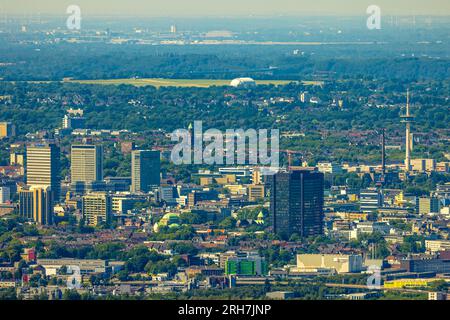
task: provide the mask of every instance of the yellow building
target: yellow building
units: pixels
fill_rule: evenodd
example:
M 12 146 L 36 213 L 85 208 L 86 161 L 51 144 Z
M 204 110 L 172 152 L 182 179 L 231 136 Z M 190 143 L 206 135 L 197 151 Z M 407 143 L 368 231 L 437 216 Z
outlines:
M 254 168 L 253 172 L 252 173 L 252 182 L 255 186 L 256 185 L 262 184 L 262 175 L 260 169 L 261 168 Z
M 397 279 L 399 280 L 385 281 L 384 284 L 384 288 L 407 288 L 422 287 L 426 287 L 431 283 L 437 280 L 433 279 Z
M 335 214 L 346 221 L 356 221 L 354 220 L 364 221 L 368 220 L 369 213 L 351 212 L 339 212 Z
M 29 187 L 25 187 L 19 190 L 19 214 L 23 217 L 34 221 L 40 224 L 44 225 L 48 225 L 53 223 L 53 213 L 52 196 L 50 187 L 46 186 L 33 186 Z
M 407 202 L 404 198 L 404 195 L 402 191 L 400 194 L 399 192 L 399 194 L 395 196 L 395 200 L 394 201 L 396 206 L 402 207 Z
M 236 183 L 236 175 L 230 174 L 226 174 L 219 178 L 215 178 L 217 184 L 222 185 L 231 184 Z
M 0 138 L 2 138 L 14 136 L 14 125 L 9 122 L 0 122 Z
M 211 177 L 200 177 L 200 185 L 203 186 L 207 186 L 213 184 L 213 178 Z
M 24 166 L 25 161 L 25 157 L 23 154 L 15 153 L 11 153 L 10 156 L 10 165 L 13 166 L 17 165 Z
M 228 190 L 229 190 L 230 194 L 235 195 L 244 195 L 247 193 L 247 189 L 245 186 L 241 185 L 225 185 L 224 188 Z
M 421 172 L 425 172 L 425 171 L 429 172 L 437 170 L 436 169 L 436 163 L 435 159 L 415 159 L 411 160 L 411 166 L 413 171 Z
M 263 199 L 265 195 L 265 189 L 264 185 L 249 185 L 248 188 L 248 200 L 251 201 L 256 201 L 260 199 Z

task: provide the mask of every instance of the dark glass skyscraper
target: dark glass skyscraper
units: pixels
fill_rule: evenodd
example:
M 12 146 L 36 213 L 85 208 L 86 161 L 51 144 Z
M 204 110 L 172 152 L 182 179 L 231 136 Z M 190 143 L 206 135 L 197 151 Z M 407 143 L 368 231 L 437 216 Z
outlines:
M 268 181 L 270 185 L 270 208 L 272 224 L 274 233 L 280 236 L 284 239 L 288 239 L 293 234 L 297 234 L 302 237 L 314 236 L 323 234 L 323 203 L 324 175 L 320 172 L 309 170 L 297 170 L 289 172 L 281 172 L 269 177 Z
M 146 193 L 150 191 L 154 187 L 160 185 L 160 151 L 138 150 L 132 151 L 132 166 L 131 170 L 132 176 L 132 181 L 131 192 L 142 192 Z

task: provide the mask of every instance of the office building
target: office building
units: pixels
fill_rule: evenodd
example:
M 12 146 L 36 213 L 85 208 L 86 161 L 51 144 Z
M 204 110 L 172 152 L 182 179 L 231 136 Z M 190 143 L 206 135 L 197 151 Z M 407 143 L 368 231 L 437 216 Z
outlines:
M 160 151 L 138 150 L 132 151 L 132 166 L 131 170 L 132 174 L 132 179 L 131 192 L 140 192 L 147 193 L 152 190 L 153 187 L 160 185 Z
M 425 240 L 425 246 L 426 250 L 432 253 L 436 253 L 442 251 L 449 251 L 450 253 L 450 240 Z
M 383 201 L 383 196 L 380 190 L 379 190 L 375 188 L 367 188 L 369 189 L 364 189 L 360 191 L 360 210 L 364 213 L 376 213 L 379 208 L 382 207 Z
M 112 212 L 116 214 L 125 214 L 130 210 L 134 208 L 136 204 L 141 203 L 145 203 L 146 199 L 142 197 L 137 197 L 129 195 L 114 195 L 116 196 L 112 196 Z
M 323 173 L 330 174 L 338 174 L 343 172 L 342 168 L 339 164 L 335 163 L 327 162 L 320 162 L 317 164 L 318 170 L 318 171 Z
M 290 237 L 293 234 L 297 234 L 302 237 L 314 236 L 323 234 L 323 222 L 324 216 L 323 212 L 324 192 L 324 175 L 316 171 L 308 170 L 296 170 L 288 172 L 280 172 L 269 177 L 270 193 L 270 210 L 273 229 L 274 233 L 285 239 Z
M 250 252 L 246 254 L 237 253 L 227 256 L 224 264 L 225 270 L 225 275 L 255 276 L 262 276 L 267 275 L 268 271 L 268 267 L 267 263 L 264 258 L 260 256 L 256 253 Z
M 176 186 L 170 185 L 164 185 L 159 187 L 158 191 L 159 195 L 159 200 L 162 201 L 166 202 L 166 204 L 171 205 L 173 205 L 177 203 L 176 199 L 178 198 L 178 194 Z
M 19 190 L 19 215 L 25 219 L 32 220 L 37 223 L 43 225 L 49 225 L 53 224 L 53 205 L 52 200 L 53 198 L 51 190 L 49 186 L 40 186 L 34 185 L 30 187 L 27 186 Z
M 354 273 L 359 272 L 363 269 L 362 257 L 361 255 L 351 254 L 347 255 L 343 254 L 297 254 L 297 266 L 294 271 L 299 272 L 319 272 L 324 269 L 330 269 L 334 273 Z
M 418 198 L 418 213 L 420 214 L 424 214 L 424 215 L 432 213 L 439 213 L 440 209 L 440 205 L 439 200 L 437 197 L 422 197 Z
M 85 127 L 85 118 L 81 116 L 73 115 L 67 114 L 69 115 L 65 115 L 62 121 L 62 128 L 65 129 L 84 129 Z
M 411 162 L 411 170 L 417 172 L 432 172 L 436 170 L 436 160 L 434 159 L 412 159 Z
M 103 150 L 102 146 L 88 145 L 72 145 L 71 150 L 71 179 L 72 183 L 77 182 L 86 182 L 99 181 L 103 180 Z
M 413 255 L 401 260 L 400 267 L 408 272 L 420 273 L 423 272 L 434 272 L 440 274 L 446 274 L 450 273 L 450 260 L 447 256 L 431 255 Z
M 82 214 L 86 224 L 90 226 L 97 226 L 101 224 L 107 224 L 111 221 L 112 209 L 111 197 L 105 192 L 96 192 L 83 196 L 82 201 Z
M 254 202 L 252 201 L 257 201 L 261 199 L 264 199 L 265 195 L 265 186 L 263 185 L 249 185 L 248 188 L 248 200 Z
M 27 147 L 26 179 L 27 185 L 31 186 L 35 185 L 42 186 L 49 186 L 53 196 L 53 202 L 59 202 L 61 189 L 60 172 L 60 148 L 54 144 L 49 144 L 47 145 L 36 145 Z
M 37 259 L 37 264 L 43 267 L 45 271 L 45 276 L 57 275 L 59 270 L 63 267 L 72 267 L 70 268 L 78 267 L 81 275 L 110 273 L 112 270 L 112 266 L 109 266 L 107 261 L 103 260 L 95 259 L 80 259 L 64 258 L 59 259 Z

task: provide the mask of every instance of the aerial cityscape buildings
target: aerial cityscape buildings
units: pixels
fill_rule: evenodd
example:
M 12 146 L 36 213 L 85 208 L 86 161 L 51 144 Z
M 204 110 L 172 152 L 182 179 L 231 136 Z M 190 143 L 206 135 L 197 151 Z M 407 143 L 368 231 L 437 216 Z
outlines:
M 111 6 L 103 6 L 104 16 L 90 15 L 98 3 L 81 0 L 70 16 L 31 14 L 0 16 L 0 300 L 147 300 L 150 312 L 152 300 L 165 300 L 182 305 L 178 317 L 202 318 L 208 309 L 213 320 L 222 309 L 207 308 L 219 299 L 220 307 L 237 306 L 229 316 L 253 317 L 241 311 L 244 304 L 255 312 L 277 304 L 270 300 L 291 300 L 300 317 L 305 309 L 299 300 L 323 300 L 322 308 L 348 317 L 356 314 L 353 304 L 342 312 L 325 306 L 331 300 L 450 300 L 450 138 L 448 16 L 387 16 L 388 8 L 372 6 L 374 20 L 381 11 L 382 28 L 371 29 L 360 16 L 294 16 L 274 13 L 284 8 L 281 0 L 263 18 L 249 13 L 240 17 L 224 16 L 233 2 L 208 2 L 218 16 L 151 18 L 108 14 Z M 22 9 L 45 8 L 45 0 Z M 268 4 L 238 5 L 255 10 Z M 194 0 L 178 8 L 192 9 Z M 174 310 L 156 305 L 168 315 Z M 267 317 L 281 318 L 274 309 Z M 395 316 L 382 307 L 385 316 Z M 352 5 L 340 3 L 339 10 Z M 128 11 L 135 1 L 126 2 Z

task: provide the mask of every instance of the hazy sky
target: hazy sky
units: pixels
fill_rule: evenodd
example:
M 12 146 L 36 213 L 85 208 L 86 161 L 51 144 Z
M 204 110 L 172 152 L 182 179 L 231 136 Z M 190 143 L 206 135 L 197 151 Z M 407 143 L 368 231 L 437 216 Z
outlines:
M 450 0 L 0 0 L 0 13 L 17 14 L 59 14 L 64 15 L 68 5 L 79 5 L 84 15 L 123 15 L 156 16 L 205 16 L 212 15 L 216 16 L 249 15 L 275 15 L 279 14 L 300 15 L 365 15 L 366 8 L 373 4 L 380 6 L 383 14 L 408 15 L 450 15 Z

